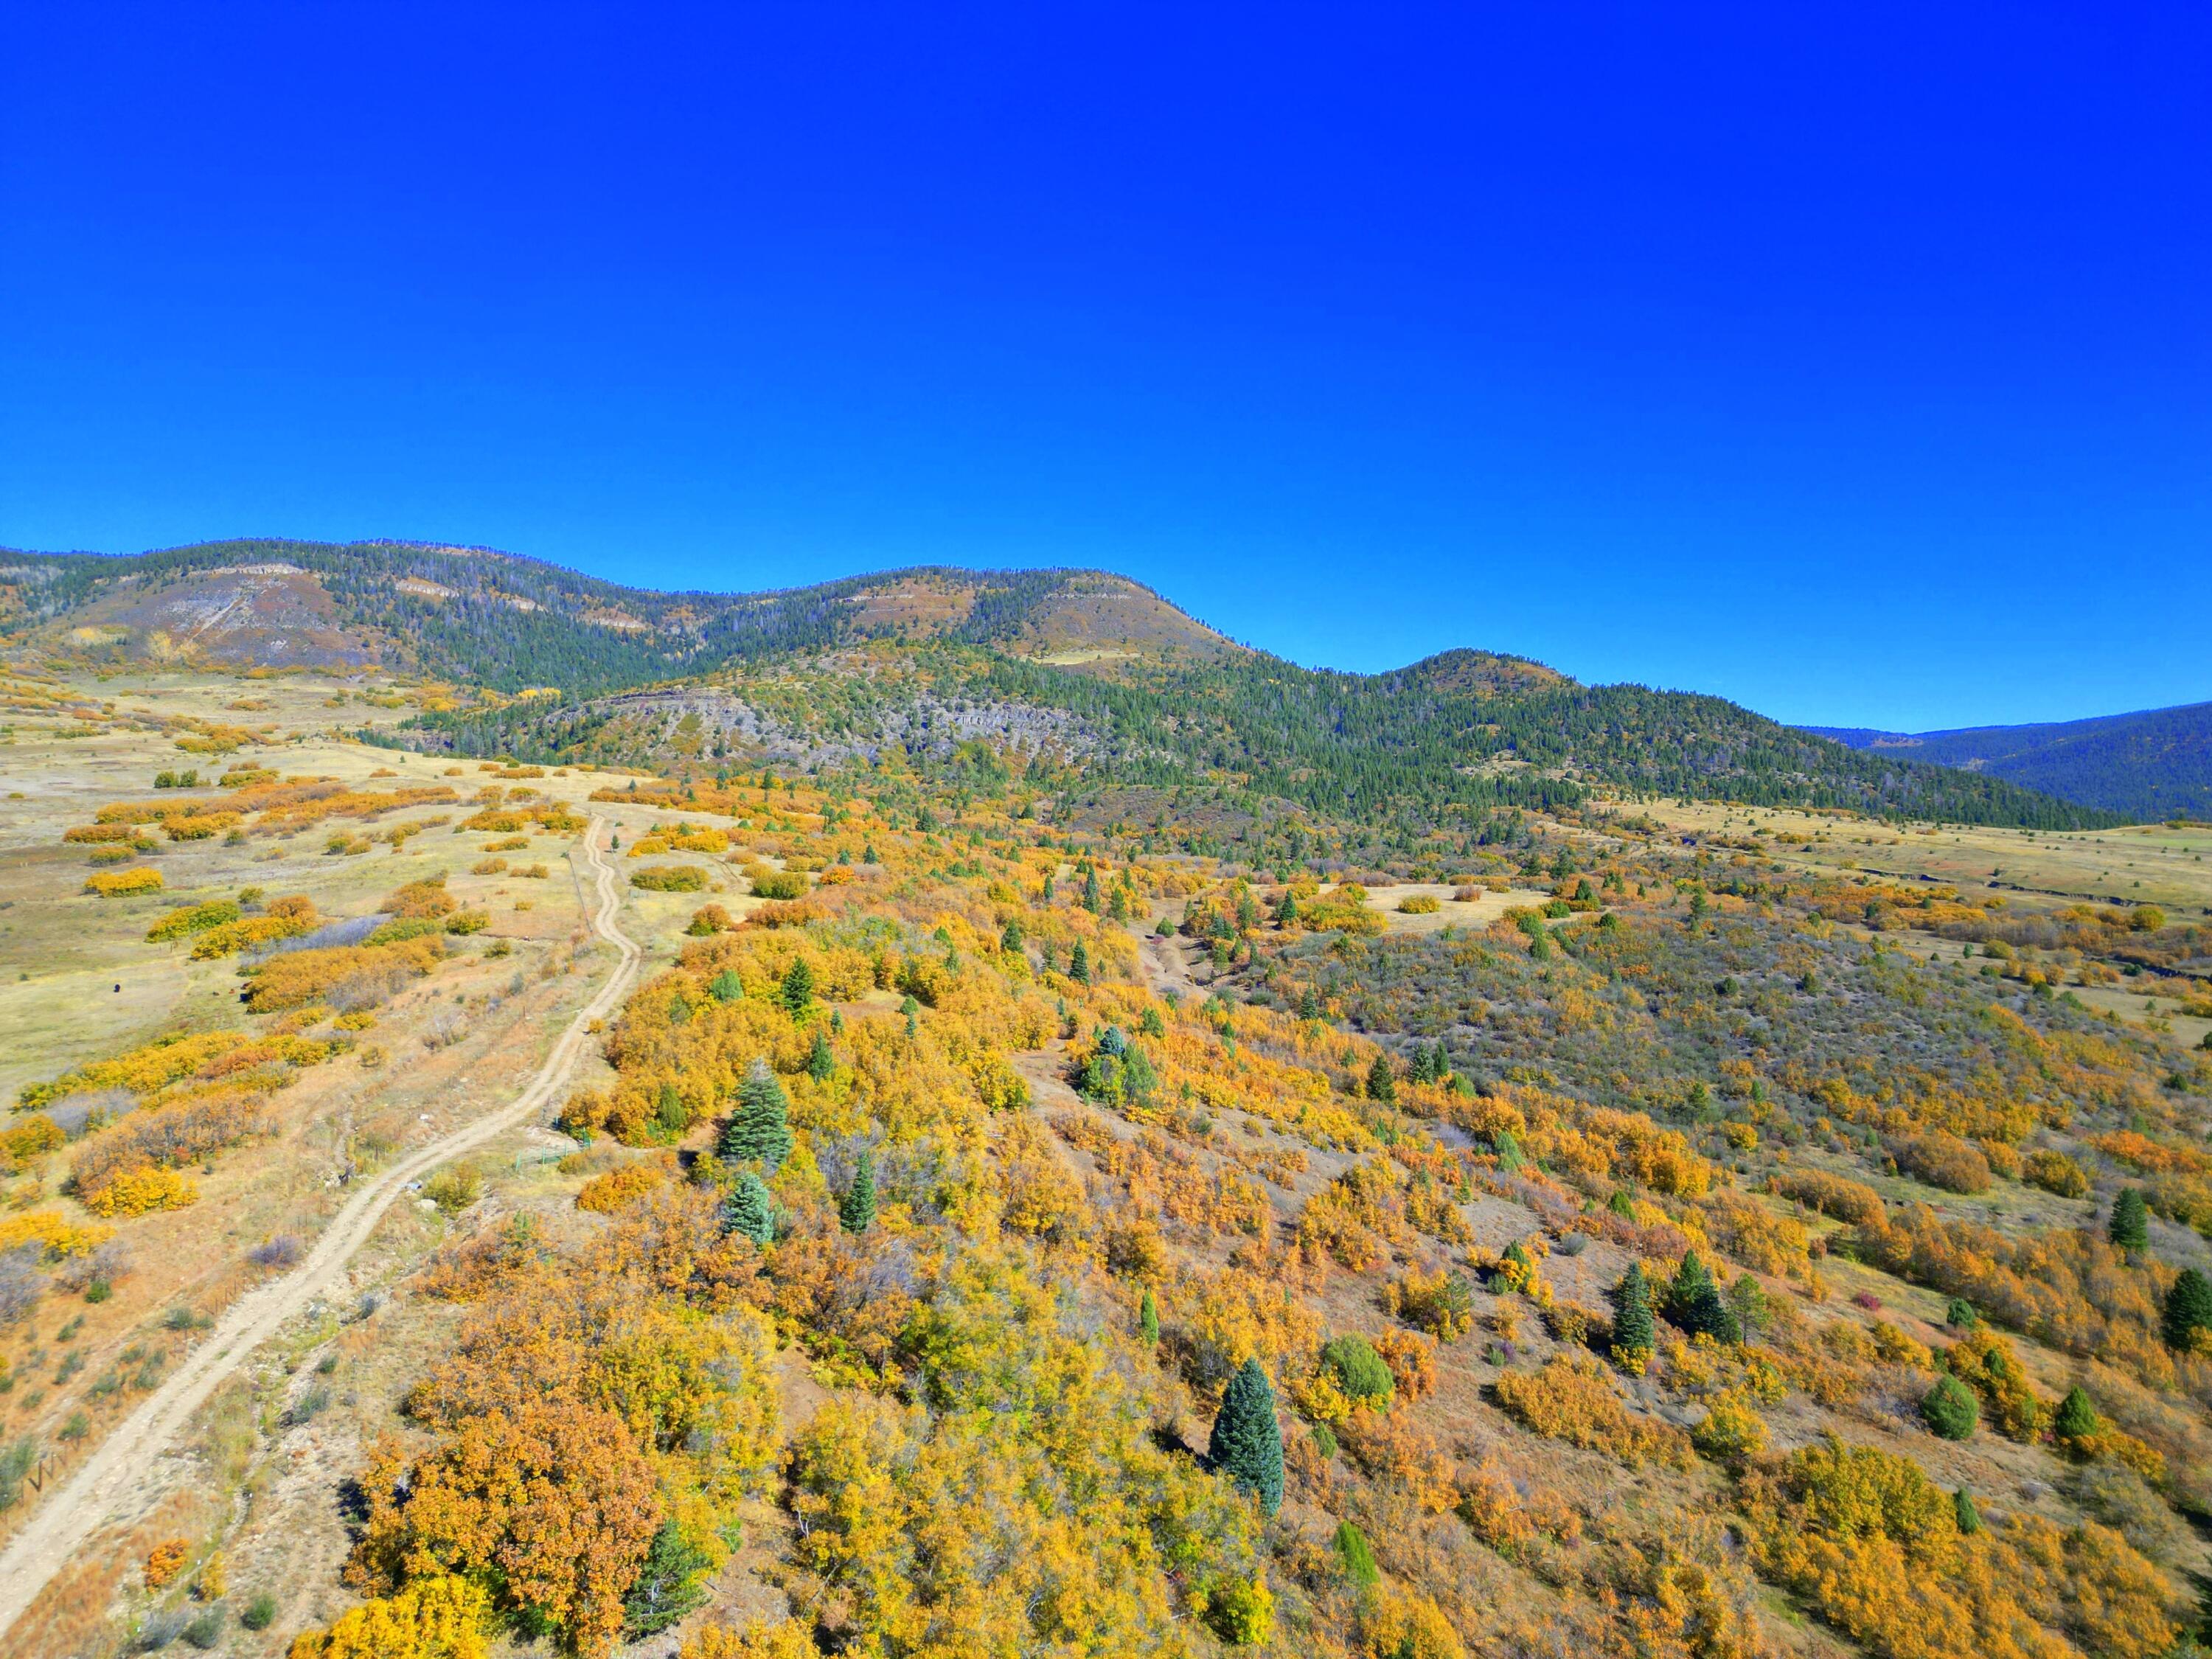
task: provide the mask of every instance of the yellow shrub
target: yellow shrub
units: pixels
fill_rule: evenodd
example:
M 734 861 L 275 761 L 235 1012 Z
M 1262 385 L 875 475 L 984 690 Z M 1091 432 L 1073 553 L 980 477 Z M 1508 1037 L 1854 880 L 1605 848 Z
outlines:
M 800 1620 L 788 1620 L 774 1626 L 749 1625 L 742 1632 L 725 1625 L 713 1624 L 703 1626 L 686 1640 L 678 1650 L 675 1659 L 817 1659 L 818 1650 Z
M 198 1200 L 197 1184 L 179 1170 L 155 1167 L 122 1173 L 82 1200 L 86 1208 L 97 1215 L 129 1217 L 188 1206 Z
M 42 1245 L 46 1261 L 54 1261 L 85 1255 L 113 1236 L 112 1228 L 76 1226 L 58 1212 L 42 1211 L 14 1216 L 0 1221 L 0 1255 L 32 1242 Z
M 1700 1452 L 1717 1460 L 1729 1462 L 1756 1456 L 1766 1444 L 1767 1429 L 1746 1392 L 1731 1389 L 1711 1401 L 1705 1418 L 1691 1429 L 1692 1440 Z
M 145 935 L 148 943 L 165 943 L 240 920 L 240 906 L 234 901 L 223 900 L 180 908 L 155 924 Z
M 373 1600 L 346 1613 L 325 1632 L 301 1633 L 291 1644 L 287 1659 L 483 1659 L 486 1650 L 484 1627 L 490 1607 L 485 1591 L 459 1576 L 426 1578 L 389 1597 Z
M 83 890 L 103 897 L 123 896 L 161 891 L 164 886 L 161 872 L 149 866 L 140 866 L 130 870 L 97 872 L 88 878 Z
M 980 1051 L 968 1062 L 969 1075 L 981 1102 L 992 1110 L 1019 1110 L 1030 1104 L 1029 1085 L 1000 1052 L 988 1048 Z
M 1431 1597 L 1418 1592 L 1380 1587 L 1365 1602 L 1360 1618 L 1363 1659 L 1465 1659 L 1466 1649 L 1447 1617 Z

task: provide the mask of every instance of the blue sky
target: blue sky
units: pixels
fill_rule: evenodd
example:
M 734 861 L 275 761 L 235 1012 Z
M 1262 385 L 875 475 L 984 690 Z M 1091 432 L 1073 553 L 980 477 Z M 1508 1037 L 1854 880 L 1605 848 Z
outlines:
M 128 550 L 222 535 L 396 536 L 491 544 L 651 586 L 766 586 L 907 562 L 1104 565 L 1140 578 L 1235 635 L 1307 662 L 1374 670 L 1462 643 L 1529 653 L 1582 677 L 1715 690 L 1789 720 L 1911 727 L 2050 719 L 2212 697 L 2212 25 L 2200 7 L 1154 8 L 13 7 L 0 22 L 0 544 Z

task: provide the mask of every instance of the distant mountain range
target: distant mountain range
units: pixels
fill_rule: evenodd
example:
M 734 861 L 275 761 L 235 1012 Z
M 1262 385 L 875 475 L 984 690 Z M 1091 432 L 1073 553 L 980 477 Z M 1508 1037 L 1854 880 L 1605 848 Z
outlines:
M 1267 797 L 1330 820 L 1462 830 L 1515 807 L 1569 808 L 1589 798 L 1668 795 L 2052 829 L 2118 822 L 2112 815 L 2005 779 L 1796 731 L 1717 697 L 1623 685 L 1587 686 L 1524 658 L 1462 648 L 1378 676 L 1311 670 L 1234 642 L 1138 583 L 1100 570 L 896 569 L 771 592 L 667 592 L 618 584 L 488 550 L 390 542 L 341 544 L 260 540 L 206 544 L 129 556 L 0 552 L 0 644 L 86 660 L 410 672 L 504 695 L 487 705 L 423 718 L 408 739 L 459 751 L 708 769 L 750 757 L 811 763 L 898 748 L 941 757 L 969 744 L 1051 747 L 1127 783 Z
M 2212 702 L 2063 722 L 1903 733 L 1863 728 L 1808 726 L 1798 728 L 1863 752 L 1878 752 L 1977 772 L 2140 821 L 2212 817 Z

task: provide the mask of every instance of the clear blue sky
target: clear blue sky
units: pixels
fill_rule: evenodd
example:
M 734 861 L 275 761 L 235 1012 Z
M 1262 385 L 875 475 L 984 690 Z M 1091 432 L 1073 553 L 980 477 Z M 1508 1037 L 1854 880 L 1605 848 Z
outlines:
M 2203 6 L 1168 7 L 1002 7 L 12 6 L 0 22 L 0 544 L 126 550 L 239 533 L 485 543 L 652 586 L 765 586 L 905 562 L 1104 565 L 1139 577 L 1235 635 L 1305 661 L 1371 670 L 1464 643 L 1530 653 L 1580 676 L 1716 690 L 1786 719 L 1913 727 L 2082 715 L 2212 695 L 2212 26 Z

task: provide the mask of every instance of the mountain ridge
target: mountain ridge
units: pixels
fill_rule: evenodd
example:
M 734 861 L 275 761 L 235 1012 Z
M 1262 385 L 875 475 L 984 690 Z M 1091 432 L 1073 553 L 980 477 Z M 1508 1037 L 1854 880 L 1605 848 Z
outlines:
M 635 587 L 497 550 L 386 540 L 344 544 L 257 538 L 199 544 L 133 556 L 0 554 L 0 626 L 19 642 L 85 657 L 414 672 L 510 697 L 529 690 L 555 696 L 423 716 L 416 732 L 448 746 L 559 760 L 591 744 L 597 759 L 660 764 L 705 757 L 671 752 L 653 722 L 617 719 L 608 700 L 643 690 L 744 682 L 737 703 L 775 716 L 784 750 L 807 763 L 885 740 L 936 748 L 962 724 L 984 738 L 1045 726 L 1079 733 L 1083 751 L 1149 785 L 1229 784 L 1327 813 L 1364 814 L 1391 801 L 1435 827 L 1501 808 L 1572 806 L 1592 793 L 1684 796 L 2057 829 L 2116 820 L 1995 778 L 1859 750 L 1796 731 L 1720 698 L 1631 685 L 1588 686 L 1523 657 L 1462 647 L 1376 676 L 1307 668 L 1231 641 L 1133 580 L 1097 569 L 975 571 L 940 565 L 867 573 L 799 587 L 724 593 Z M 746 746 L 757 719 L 734 714 L 712 739 L 717 759 Z M 859 652 L 890 653 L 855 684 Z
M 1797 728 L 1862 751 L 1882 751 L 1995 776 L 2063 799 L 2147 820 L 2179 816 L 2212 817 L 2212 701 L 2062 721 L 1954 728 L 1911 733 L 1861 727 L 1803 726 Z

